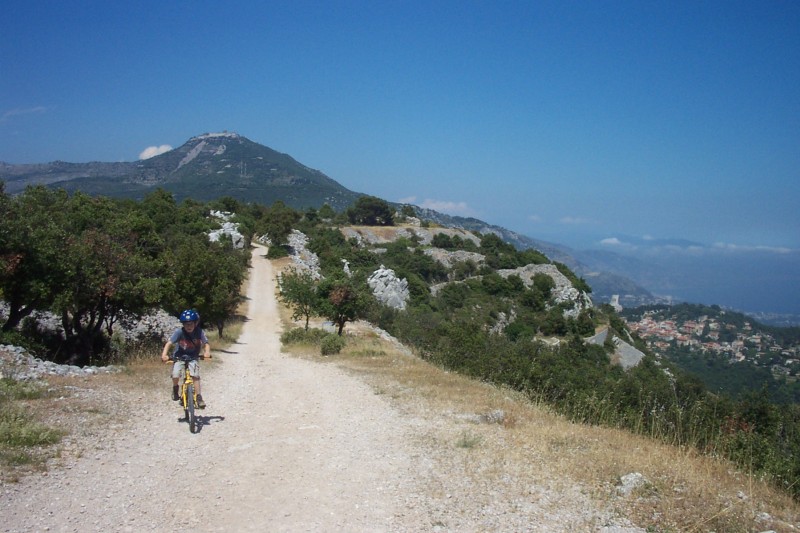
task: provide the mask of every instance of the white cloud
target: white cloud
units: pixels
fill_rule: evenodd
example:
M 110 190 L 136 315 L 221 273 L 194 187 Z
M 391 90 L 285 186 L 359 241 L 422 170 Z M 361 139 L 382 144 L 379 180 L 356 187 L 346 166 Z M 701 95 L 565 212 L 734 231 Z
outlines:
M 713 249 L 722 251 L 737 252 L 763 252 L 783 254 L 793 253 L 792 249 L 785 247 L 779 247 L 760 245 L 741 245 L 718 242 L 713 244 Z
M 41 114 L 46 112 L 47 108 L 43 106 L 37 106 L 29 108 L 19 108 L 13 109 L 3 112 L 0 116 L 0 124 L 8 121 L 12 118 L 18 116 L 34 114 Z
M 542 217 L 538 215 L 533 214 L 528 216 L 528 220 L 532 221 L 537 223 L 542 221 Z
M 398 200 L 399 203 L 406 204 L 414 204 L 416 201 L 416 196 L 410 196 L 408 197 L 402 198 Z
M 145 160 L 172 150 L 172 146 L 166 144 L 158 146 L 151 146 L 144 149 L 139 155 L 139 160 Z
M 615 246 L 619 246 L 624 244 L 617 238 L 615 237 L 611 237 L 609 238 L 601 239 L 600 244 L 604 245 Z
M 591 223 L 591 220 L 585 218 L 569 216 L 565 216 L 567 217 L 562 217 L 559 221 L 564 224 L 576 225 L 587 224 Z
M 441 201 L 442 200 L 425 199 L 422 203 L 421 207 L 430 209 L 451 215 L 464 216 L 469 216 L 472 212 L 472 211 L 465 202 Z

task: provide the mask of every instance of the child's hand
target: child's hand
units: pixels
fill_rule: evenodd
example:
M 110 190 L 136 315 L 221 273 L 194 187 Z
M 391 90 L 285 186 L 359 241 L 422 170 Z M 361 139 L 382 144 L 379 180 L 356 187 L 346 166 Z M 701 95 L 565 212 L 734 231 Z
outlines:
M 162 353 L 161 357 L 162 361 L 166 363 L 169 360 L 168 355 Z

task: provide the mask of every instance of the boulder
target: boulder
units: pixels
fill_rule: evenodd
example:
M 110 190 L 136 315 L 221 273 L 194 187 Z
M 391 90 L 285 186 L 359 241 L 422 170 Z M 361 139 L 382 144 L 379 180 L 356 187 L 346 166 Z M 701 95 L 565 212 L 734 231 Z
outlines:
M 404 310 L 410 296 L 407 280 L 398 278 L 393 270 L 382 266 L 377 270 L 368 278 L 367 282 L 377 300 L 389 307 L 400 310 Z

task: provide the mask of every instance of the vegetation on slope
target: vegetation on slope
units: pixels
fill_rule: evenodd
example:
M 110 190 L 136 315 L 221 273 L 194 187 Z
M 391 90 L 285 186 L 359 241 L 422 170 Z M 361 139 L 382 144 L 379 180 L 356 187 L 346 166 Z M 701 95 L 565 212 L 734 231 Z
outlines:
M 213 224 L 207 216 L 211 208 L 235 212 L 241 230 L 249 236 L 267 234 L 275 250 L 285 250 L 290 230 L 300 228 L 310 239 L 309 246 L 319 257 L 324 281 L 313 281 L 315 294 L 321 298 L 311 309 L 335 322 L 340 334 L 349 321 L 364 317 L 414 348 L 426 360 L 481 380 L 508 386 L 534 399 L 547 402 L 573 420 L 622 428 L 671 443 L 729 457 L 748 471 L 763 475 L 795 494 L 800 494 L 800 411 L 795 405 L 779 408 L 762 393 L 736 401 L 710 393 L 701 382 L 662 364 L 649 353 L 637 367 L 626 372 L 610 362 L 613 345 L 591 346 L 582 340 L 604 326 L 623 337 L 628 336 L 624 322 L 607 306 L 586 309 L 567 317 L 563 311 L 572 305 L 555 302 L 551 278 L 539 275 L 528 287 L 519 276 L 498 274 L 498 270 L 550 262 L 536 250 L 518 250 L 491 233 L 458 239 L 438 237 L 436 244 L 448 249 L 477 252 L 485 258 L 480 264 L 467 259 L 446 267 L 425 252 L 428 247 L 414 238 L 401 238 L 374 251 L 353 239 L 346 239 L 339 228 L 353 221 L 394 224 L 384 213 L 385 203 L 369 198 L 348 212 L 336 213 L 329 209 L 296 211 L 278 202 L 270 207 L 223 198 L 206 205 L 188 199 L 179 205 L 166 191 L 158 190 L 139 202 L 92 197 L 35 187 L 14 198 L 0 193 L 0 214 L 5 223 L 0 234 L 0 291 L 10 307 L 3 334 L 7 342 L 21 341 L 49 348 L 52 357 L 84 363 L 109 361 L 113 354 L 111 339 L 122 316 L 136 316 L 159 305 L 174 313 L 191 305 L 220 330 L 237 304 L 247 256 L 227 245 L 209 242 L 205 233 Z M 406 311 L 396 311 L 377 304 L 366 289 L 366 279 L 381 263 L 409 282 L 410 301 Z M 22 320 L 34 310 L 50 310 L 61 318 L 64 334 L 45 338 Z M 555 265 L 578 289 L 590 290 L 587 284 L 563 265 Z M 342 260 L 346 260 L 353 276 L 342 276 Z M 434 295 L 429 287 L 444 284 Z

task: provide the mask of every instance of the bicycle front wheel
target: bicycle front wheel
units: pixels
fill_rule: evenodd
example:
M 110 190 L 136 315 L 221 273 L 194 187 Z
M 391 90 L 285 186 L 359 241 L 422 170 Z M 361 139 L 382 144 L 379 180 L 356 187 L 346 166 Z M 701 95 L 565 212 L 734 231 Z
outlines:
M 194 384 L 188 384 L 186 392 L 186 415 L 190 430 L 191 433 L 195 433 L 197 429 L 197 421 L 195 415 L 195 401 Z

